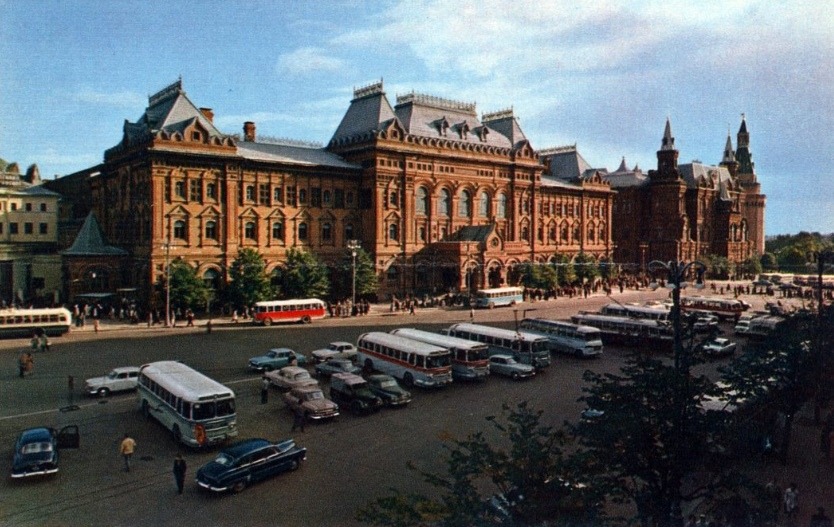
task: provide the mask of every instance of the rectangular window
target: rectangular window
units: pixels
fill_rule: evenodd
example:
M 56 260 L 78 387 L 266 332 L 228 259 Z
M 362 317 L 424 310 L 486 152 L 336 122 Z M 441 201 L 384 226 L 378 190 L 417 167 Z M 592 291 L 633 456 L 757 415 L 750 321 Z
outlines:
M 334 189 L 334 208 L 344 208 L 345 204 L 345 193 L 343 189 Z
M 11 211 L 16 211 L 17 209 L 17 203 L 10 203 Z
M 179 181 L 175 182 L 175 193 L 176 197 L 180 198 L 185 199 L 185 182 L 183 181 Z
M 46 212 L 47 210 L 47 204 L 45 203 L 41 203 L 40 206 L 40 211 L 42 212 Z
M 286 201 L 287 205 L 292 206 L 296 206 L 296 190 L 294 186 L 288 186 L 286 190 Z
M 259 189 L 259 203 L 262 205 L 269 205 L 270 189 L 269 184 L 260 184 Z
M 299 189 L 298 192 L 298 201 L 300 205 L 305 205 L 307 202 L 307 193 L 306 189 Z
M 46 223 L 40 223 L 39 226 L 39 233 L 43 235 L 49 234 L 48 233 L 48 224 Z
M 31 212 L 32 210 L 32 203 L 26 203 L 25 205 L 25 209 L 27 212 Z
M 255 189 L 253 185 L 248 185 L 245 189 L 245 197 L 246 201 L 251 202 L 255 200 Z
M 311 189 L 311 207 L 321 207 L 321 189 L 315 187 Z
M 189 180 L 190 194 L 190 201 L 197 202 L 201 201 L 202 197 L 202 182 L 199 180 Z
M 17 235 L 19 231 L 17 222 L 13 222 L 9 224 L 9 233 L 12 235 Z
M 33 234 L 34 231 L 32 222 L 25 222 L 24 225 L 24 233 L 27 234 Z
M 283 187 L 278 186 L 273 188 L 273 204 L 278 205 L 283 204 L 284 197 L 283 192 Z

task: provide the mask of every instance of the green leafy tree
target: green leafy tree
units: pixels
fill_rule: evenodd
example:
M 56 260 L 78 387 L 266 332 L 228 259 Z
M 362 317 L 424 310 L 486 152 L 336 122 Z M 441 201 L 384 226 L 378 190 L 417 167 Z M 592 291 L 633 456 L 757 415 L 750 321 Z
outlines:
M 703 260 L 707 267 L 707 276 L 714 279 L 728 279 L 730 272 L 730 261 L 725 257 L 713 254 L 710 254 Z
M 772 271 L 776 270 L 778 267 L 778 261 L 776 257 L 773 253 L 769 252 L 765 252 L 761 257 L 760 261 L 762 266 L 763 270 Z
M 227 290 L 228 298 L 235 306 L 242 307 L 250 306 L 257 302 L 274 298 L 275 292 L 265 271 L 265 263 L 261 255 L 253 249 L 245 248 L 240 250 L 237 257 L 232 263 L 229 270 L 230 279 Z
M 574 266 L 577 280 L 582 283 L 590 283 L 600 276 L 600 272 L 599 267 L 595 259 L 590 255 L 581 251 L 574 259 Z
M 557 255 L 554 263 L 552 264 L 557 273 L 557 278 L 559 285 L 564 286 L 570 285 L 576 282 L 577 278 L 575 268 L 573 263 L 567 255 Z
M 744 277 L 752 279 L 759 275 L 763 271 L 762 258 L 754 255 L 741 262 L 738 266 L 738 272 Z
M 557 273 L 553 267 L 548 265 L 540 265 L 528 262 L 522 265 L 521 270 L 521 282 L 526 288 L 541 289 L 552 289 L 558 286 L 558 277 Z
M 330 287 L 327 267 L 313 254 L 309 252 L 292 248 L 288 251 L 285 265 L 277 270 L 276 276 L 280 294 L 286 298 L 327 297 Z
M 619 275 L 620 269 L 618 265 L 612 259 L 607 257 L 602 257 L 599 262 L 599 267 L 600 277 L 604 279 L 611 280 L 616 279 Z
M 504 419 L 488 418 L 502 440 L 491 443 L 484 432 L 473 433 L 463 440 L 455 440 L 447 449 L 447 471 L 443 474 L 425 472 L 409 464 L 423 479 L 437 490 L 431 497 L 417 494 L 404 494 L 394 490 L 393 495 L 376 499 L 360 509 L 356 515 L 360 521 L 376 525 L 399 526 L 437 525 L 452 527 L 488 524 L 484 504 L 494 495 L 521 496 L 510 510 L 516 525 L 593 525 L 598 511 L 595 490 L 582 484 L 581 477 L 567 461 L 565 450 L 569 438 L 563 433 L 541 423 L 542 412 L 533 410 L 525 401 L 514 408 L 503 406 Z
M 169 267 L 170 283 L 170 303 L 172 307 L 189 308 L 193 310 L 205 309 L 208 301 L 212 298 L 213 291 L 197 274 L 196 269 L 184 261 L 179 259 L 171 262 Z M 164 282 L 160 284 L 164 291 Z
M 356 253 L 356 293 L 357 299 L 367 295 L 373 295 L 377 292 L 379 285 L 378 276 L 373 261 L 365 250 L 360 247 Z M 353 258 L 349 250 L 338 266 L 334 268 L 332 273 L 333 295 L 338 298 L 348 298 L 352 295 L 353 265 Z
M 793 273 L 800 273 L 808 271 L 810 269 L 808 266 L 810 253 L 798 245 L 792 245 L 779 252 L 777 256 L 780 270 L 784 272 Z

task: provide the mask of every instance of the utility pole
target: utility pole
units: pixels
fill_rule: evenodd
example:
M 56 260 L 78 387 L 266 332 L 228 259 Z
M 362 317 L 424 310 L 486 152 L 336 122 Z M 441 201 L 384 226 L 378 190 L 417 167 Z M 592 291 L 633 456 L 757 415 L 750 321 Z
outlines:
M 347 243 L 347 248 L 351 251 L 352 261 L 352 299 L 351 310 L 356 304 L 356 262 L 357 252 L 360 247 L 360 242 L 357 240 L 349 240 Z

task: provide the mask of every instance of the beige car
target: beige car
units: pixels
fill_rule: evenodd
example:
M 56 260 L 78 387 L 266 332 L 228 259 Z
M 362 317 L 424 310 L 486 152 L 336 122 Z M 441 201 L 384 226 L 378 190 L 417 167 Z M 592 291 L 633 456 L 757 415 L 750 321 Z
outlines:
M 310 373 L 305 369 L 297 366 L 288 366 L 278 370 L 272 371 L 265 374 L 271 386 L 275 387 L 283 391 L 287 391 L 297 387 L 310 386 L 318 387 L 318 381 L 311 377 Z
M 339 415 L 339 408 L 337 404 L 326 398 L 324 394 L 320 388 L 316 386 L 306 386 L 294 388 L 283 395 L 284 403 L 294 412 L 301 412 L 309 420 L 315 420 L 333 418 Z

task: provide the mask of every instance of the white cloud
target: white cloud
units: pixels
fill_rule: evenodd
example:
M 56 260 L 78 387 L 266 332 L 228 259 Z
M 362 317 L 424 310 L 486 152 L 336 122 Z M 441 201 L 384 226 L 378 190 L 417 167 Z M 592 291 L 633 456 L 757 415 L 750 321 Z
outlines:
M 138 93 L 129 91 L 111 92 L 104 92 L 95 90 L 89 87 L 84 87 L 73 95 L 74 99 L 80 102 L 102 106 L 100 105 L 111 106 L 121 108 L 127 108 L 133 110 L 144 107 L 147 102 L 147 98 Z
M 333 56 L 329 56 L 324 48 L 316 47 L 303 47 L 281 55 L 278 59 L 276 65 L 276 71 L 279 75 L 298 76 L 302 76 L 317 75 L 326 72 L 333 72 L 341 70 L 345 67 L 345 62 L 342 60 Z

